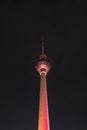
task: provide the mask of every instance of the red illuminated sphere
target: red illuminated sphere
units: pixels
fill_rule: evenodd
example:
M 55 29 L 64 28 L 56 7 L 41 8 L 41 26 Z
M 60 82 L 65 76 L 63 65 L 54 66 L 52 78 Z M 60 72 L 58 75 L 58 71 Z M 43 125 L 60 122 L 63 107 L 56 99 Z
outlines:
M 47 61 L 46 62 L 47 56 L 45 55 L 40 55 L 39 59 L 41 60 L 37 62 L 36 67 L 37 73 L 38 71 L 41 75 L 42 72 L 45 72 L 47 74 L 49 71 L 51 67 L 50 63 Z

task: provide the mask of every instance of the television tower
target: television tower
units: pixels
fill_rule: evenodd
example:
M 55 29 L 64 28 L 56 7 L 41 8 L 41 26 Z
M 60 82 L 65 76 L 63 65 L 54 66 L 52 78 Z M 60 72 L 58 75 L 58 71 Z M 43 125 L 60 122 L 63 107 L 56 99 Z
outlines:
M 46 76 L 49 71 L 51 67 L 50 63 L 47 61 L 47 57 L 44 52 L 44 41 L 42 38 L 42 52 L 40 56 L 39 55 L 39 60 L 36 65 L 36 69 L 38 73 L 39 71 L 40 77 L 40 90 L 39 105 L 39 110 L 38 125 L 38 130 L 50 130 L 49 119 L 48 105 L 47 90 L 46 80 Z

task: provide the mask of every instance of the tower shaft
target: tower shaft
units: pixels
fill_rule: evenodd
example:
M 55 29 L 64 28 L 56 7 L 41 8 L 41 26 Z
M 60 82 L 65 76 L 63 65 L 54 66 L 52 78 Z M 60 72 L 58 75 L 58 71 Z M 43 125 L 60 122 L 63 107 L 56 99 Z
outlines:
M 39 110 L 38 125 L 38 130 L 50 130 L 49 120 L 48 105 L 47 91 L 46 78 L 47 73 L 50 71 L 51 66 L 49 62 L 47 61 L 47 57 L 44 52 L 44 42 L 42 39 L 42 52 L 40 56 L 39 55 L 39 60 L 36 65 L 36 69 L 37 71 L 40 75 L 40 90 L 39 105 Z
M 46 77 L 46 75 L 43 71 L 40 76 L 41 76 L 40 83 L 40 94 L 39 107 L 39 112 L 38 125 L 38 130 L 50 130 L 49 123 L 49 119 L 48 106 L 47 93 Z

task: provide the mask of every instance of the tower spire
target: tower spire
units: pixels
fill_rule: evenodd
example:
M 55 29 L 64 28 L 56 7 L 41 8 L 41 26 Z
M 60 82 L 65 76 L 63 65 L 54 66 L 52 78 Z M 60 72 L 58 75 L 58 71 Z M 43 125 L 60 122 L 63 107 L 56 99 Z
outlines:
M 47 59 L 47 57 L 44 51 L 44 37 L 42 35 L 42 50 L 41 54 L 39 58 L 40 60 L 45 59 L 43 60 Z
M 42 54 L 46 54 L 44 52 L 44 38 L 42 36 Z

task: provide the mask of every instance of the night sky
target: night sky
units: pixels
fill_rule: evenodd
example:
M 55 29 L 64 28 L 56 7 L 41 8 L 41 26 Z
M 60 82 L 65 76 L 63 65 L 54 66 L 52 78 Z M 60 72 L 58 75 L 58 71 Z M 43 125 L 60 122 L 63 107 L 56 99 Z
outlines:
M 45 52 L 48 57 L 48 61 L 50 61 L 52 67 L 51 70 L 47 76 L 47 83 L 49 106 L 50 124 L 51 130 L 87 130 L 87 50 L 86 46 L 87 42 L 87 7 L 86 0 L 71 0 L 47 1 L 38 1 L 34 0 L 30 2 L 30 0 L 6 0 L 8 1 L 2 0 L 0 3 L 0 130 L 37 130 L 38 113 L 39 97 L 39 82 L 40 76 L 35 70 L 35 65 L 41 52 L 41 37 L 44 33 L 45 41 Z

